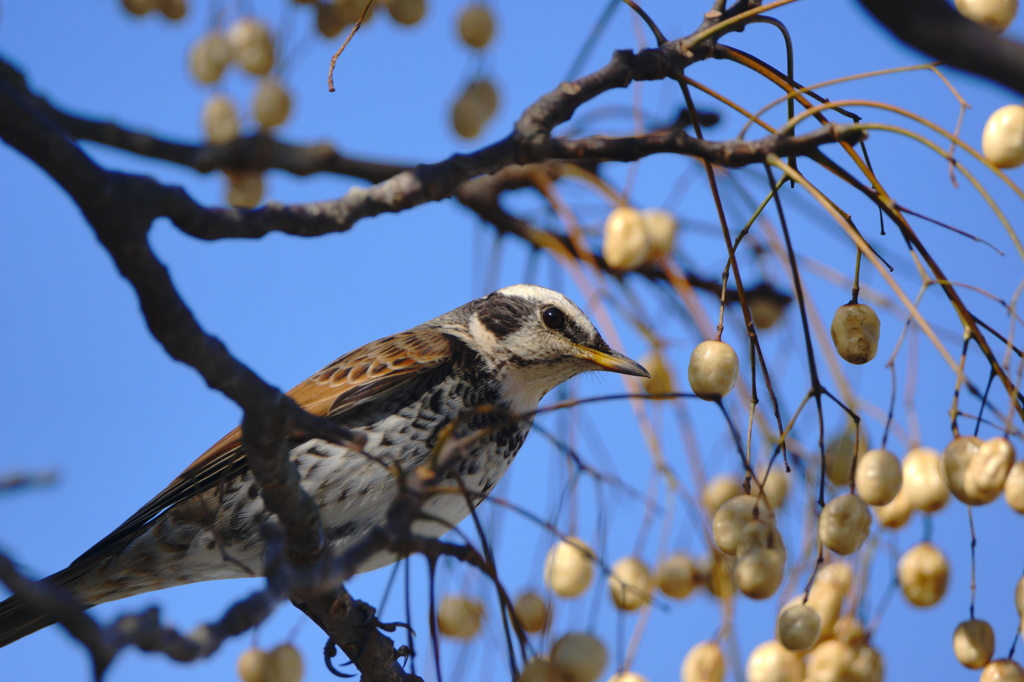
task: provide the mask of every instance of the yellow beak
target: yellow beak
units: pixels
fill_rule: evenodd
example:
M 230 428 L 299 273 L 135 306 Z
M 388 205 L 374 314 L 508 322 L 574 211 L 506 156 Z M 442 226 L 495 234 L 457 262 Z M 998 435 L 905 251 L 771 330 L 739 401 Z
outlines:
M 602 351 L 585 346 L 577 345 L 575 349 L 576 355 L 597 365 L 601 370 L 645 378 L 649 378 L 650 374 L 642 365 L 620 353 L 614 350 Z

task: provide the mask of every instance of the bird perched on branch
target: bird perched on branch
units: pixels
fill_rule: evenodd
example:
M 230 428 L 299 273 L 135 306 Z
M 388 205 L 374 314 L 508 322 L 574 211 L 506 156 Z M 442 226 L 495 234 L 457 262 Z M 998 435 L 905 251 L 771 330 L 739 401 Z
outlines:
M 407 331 L 375 341 L 337 359 L 287 394 L 310 413 L 330 419 L 366 439 L 360 451 L 319 439 L 294 440 L 290 453 L 304 490 L 317 502 L 328 546 L 338 554 L 383 521 L 398 490 L 394 471 L 407 473 L 422 465 L 446 437 L 472 444 L 450 466 L 449 475 L 458 478 L 474 506 L 493 489 L 520 448 L 533 423 L 531 415 L 545 393 L 579 373 L 597 370 L 647 377 L 644 367 L 610 348 L 584 313 L 562 294 L 537 286 L 521 284 L 501 289 Z M 62 588 L 87 607 L 145 592 L 200 581 L 262 575 L 263 547 L 258 528 L 269 516 L 247 462 L 237 427 L 196 461 L 145 506 L 68 567 L 43 581 Z M 412 532 L 438 537 L 471 513 L 467 496 L 458 491 L 428 498 Z M 0 604 L 0 647 L 55 622 L 17 595 Z M 360 573 L 392 562 L 397 557 L 383 550 L 358 566 Z

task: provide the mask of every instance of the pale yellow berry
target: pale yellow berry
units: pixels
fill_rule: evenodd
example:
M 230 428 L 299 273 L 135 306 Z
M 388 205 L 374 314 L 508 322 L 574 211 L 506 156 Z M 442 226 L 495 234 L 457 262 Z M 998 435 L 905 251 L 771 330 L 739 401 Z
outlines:
M 261 41 L 263 36 L 269 37 L 267 30 L 262 21 L 255 17 L 249 16 L 244 16 L 235 20 L 228 29 L 227 36 L 230 45 L 233 51 L 237 52 L 248 46 L 252 43 Z
M 697 571 L 693 561 L 685 554 L 678 553 L 669 556 L 661 561 L 656 570 L 656 579 L 659 589 L 666 595 L 679 599 L 684 598 L 689 595 L 697 584 Z
M 811 588 L 807 603 L 810 607 L 816 611 L 821 619 L 821 630 L 819 634 L 819 641 L 833 636 L 835 625 L 838 621 L 839 614 L 841 610 L 845 593 L 841 588 L 831 583 L 820 581 L 815 581 Z
M 423 17 L 425 13 L 425 0 L 390 0 L 387 6 L 390 14 L 395 21 L 404 25 L 413 25 L 419 22 Z
M 985 666 L 980 677 L 980 682 L 1024 682 L 1024 668 L 1014 661 L 1009 659 L 1002 659 L 991 662 Z
M 752 480 L 752 494 L 757 495 L 762 487 L 761 483 L 763 480 L 763 498 L 766 499 L 771 509 L 779 509 L 785 501 L 789 488 L 788 474 L 784 470 L 781 465 L 777 464 L 768 471 L 767 478 L 763 471 L 758 473 L 757 477 Z
M 671 374 L 660 353 L 653 353 L 646 356 L 640 363 L 648 370 L 650 377 L 643 380 L 644 391 L 652 395 L 659 395 L 668 394 L 673 392 L 673 384 Z
M 741 534 L 745 526 L 757 517 L 767 521 L 773 521 L 774 515 L 768 507 L 766 502 L 762 501 L 751 495 L 741 495 L 732 498 L 721 505 L 716 512 L 712 521 L 712 530 L 715 543 L 722 552 L 729 555 L 735 555 Z
M 602 255 L 608 267 L 618 270 L 633 270 L 643 265 L 649 259 L 650 245 L 639 211 L 630 206 L 620 206 L 613 209 L 606 218 L 604 224 L 602 244 Z
M 264 75 L 270 71 L 274 62 L 273 44 L 268 30 L 264 23 L 253 17 L 242 17 L 235 21 L 230 27 L 227 34 L 227 38 L 232 50 L 233 59 L 246 70 L 257 75 Z
M 623 671 L 614 674 L 608 678 L 607 682 L 649 682 L 647 677 L 635 672 L 629 671 Z
M 983 442 L 974 456 L 970 461 L 964 475 L 964 493 L 975 504 L 987 504 L 995 500 L 1003 490 L 1007 477 L 1016 457 L 1013 448 L 1007 438 L 997 437 Z
M 844 431 L 827 443 L 825 449 L 826 474 L 831 482 L 837 485 L 848 485 L 852 480 L 854 465 L 854 454 L 855 448 L 860 456 L 868 450 L 867 438 L 862 435 L 858 440 L 855 433 L 848 431 Z
M 540 596 L 532 592 L 526 592 L 517 598 L 513 607 L 514 612 L 521 626 L 526 632 L 535 633 L 546 629 L 550 622 L 550 613 L 547 605 Z
M 824 564 L 819 569 L 815 579 L 815 584 L 829 584 L 835 586 L 843 596 L 848 594 L 852 585 L 853 577 L 853 567 L 849 562 L 840 560 Z
M 1018 6 L 1017 0 L 954 0 L 955 6 L 962 15 L 975 22 L 979 23 L 996 32 L 1002 32 L 1006 30 L 1014 19 Z
M 231 49 L 224 34 L 218 31 L 211 31 L 201 37 L 192 44 L 189 53 L 189 66 L 191 74 L 200 82 L 205 83 L 214 82 L 220 78 L 231 57 Z
M 799 603 L 794 603 L 784 608 L 779 615 L 776 628 L 776 638 L 787 649 L 791 651 L 807 651 L 817 642 L 821 629 L 821 618 L 817 611 L 808 605 Z
M 889 528 L 899 528 L 906 524 L 912 513 L 914 511 L 904 485 L 899 491 L 893 501 L 888 504 L 875 508 L 875 514 L 880 524 Z
M 948 583 L 948 562 L 939 548 L 928 542 L 922 542 L 908 549 L 899 560 L 897 572 L 900 585 L 906 598 L 912 603 L 919 606 L 929 606 L 938 602 L 944 594 Z
M 1024 620 L 1024 576 L 1018 582 L 1015 589 L 1015 604 L 1018 615 Z
M 554 682 L 558 679 L 557 674 L 554 669 L 549 660 L 542 658 L 534 658 L 526 664 L 515 679 L 515 682 Z
M 750 551 L 739 556 L 735 571 L 735 580 L 737 588 L 748 597 L 755 599 L 765 599 L 773 595 L 781 583 L 784 575 L 785 563 L 785 553 L 777 549 L 762 548 Z
M 249 648 L 242 652 L 237 661 L 236 666 L 237 673 L 242 682 L 266 682 L 267 653 L 257 648 Z
M 277 78 L 270 76 L 261 78 L 255 92 L 252 105 L 255 118 L 264 128 L 279 125 L 287 119 L 290 109 L 290 98 L 282 83 Z
M 590 547 L 577 537 L 568 537 L 554 545 L 548 553 L 545 565 L 545 581 L 552 591 L 562 597 L 573 597 L 582 593 L 590 584 L 593 572 L 592 558 L 594 554 Z
M 187 14 L 187 6 L 185 0 L 159 0 L 159 8 L 165 17 L 173 21 L 182 19 Z
M 1012 466 L 1004 483 L 1004 498 L 1008 506 L 1015 511 L 1024 515 L 1024 461 L 1017 461 Z
M 212 144 L 225 144 L 235 139 L 239 133 L 239 120 L 234 104 L 226 95 L 217 94 L 210 97 L 204 106 L 202 116 L 204 129 L 208 141 Z
M 833 634 L 836 639 L 856 649 L 865 644 L 866 640 L 866 635 L 863 623 L 856 616 L 850 615 L 846 615 L 838 618 L 835 624 Z
M 554 671 L 566 677 L 571 682 L 591 682 L 597 679 L 607 663 L 607 651 L 600 641 L 591 635 L 580 633 L 571 633 L 564 636 L 555 643 L 551 655 L 551 663 Z
M 135 15 L 143 15 L 157 8 L 158 4 L 158 0 L 122 0 L 122 4 L 126 10 Z
M 691 388 L 698 397 L 710 401 L 719 400 L 731 391 L 738 377 L 739 363 L 737 354 L 729 344 L 716 340 L 707 340 L 699 343 L 691 355 L 688 368 L 688 377 Z
M 452 118 L 453 126 L 459 135 L 468 139 L 477 136 L 485 123 L 489 120 L 496 110 L 497 102 L 497 94 L 493 85 L 487 80 L 480 80 L 470 83 L 452 108 Z
M 741 556 L 759 549 L 770 549 L 781 553 L 784 562 L 785 561 L 786 549 L 782 536 L 773 520 L 766 520 L 760 518 L 749 521 L 742 529 L 736 543 L 736 555 Z
M 1014 168 L 1024 163 L 1024 106 L 1016 104 L 1010 104 L 999 108 L 989 116 L 982 133 L 982 150 L 984 157 L 999 168 Z
M 976 669 L 984 667 L 991 659 L 994 652 L 995 643 L 993 630 L 990 624 L 983 620 L 967 620 L 959 624 L 956 628 L 953 635 L 953 650 L 958 661 L 966 667 Z
M 490 42 L 494 29 L 494 23 L 490 12 L 484 4 L 471 4 L 464 9 L 459 20 L 459 32 L 464 42 L 474 48 L 483 48 Z
M 479 630 L 483 614 L 483 605 L 477 600 L 458 595 L 451 595 L 443 598 L 437 612 L 437 623 L 439 631 L 443 634 L 454 638 L 467 639 L 473 637 Z
M 282 644 L 268 652 L 264 672 L 264 679 L 270 682 L 300 682 L 303 675 L 303 664 L 301 656 L 297 649 L 292 644 Z
M 229 183 L 228 188 L 227 203 L 234 207 L 250 209 L 256 207 L 262 199 L 264 187 L 262 174 L 258 172 L 232 172 L 227 174 Z
M 746 682 L 801 682 L 804 678 L 804 669 L 800 657 L 774 640 L 770 640 L 760 644 L 751 651 L 746 664 Z
M 974 505 L 988 504 L 996 499 L 1002 491 L 1007 477 L 1014 460 L 1014 450 L 1006 438 L 995 438 L 985 441 L 973 436 L 956 437 L 945 450 L 942 456 L 940 469 L 943 480 L 954 496 L 966 503 Z
M 619 559 L 612 566 L 608 581 L 609 590 L 614 603 L 620 609 L 628 611 L 636 610 L 649 602 L 652 585 L 650 572 L 645 563 L 637 557 L 628 556 Z
M 887 505 L 895 499 L 902 485 L 902 468 L 897 456 L 885 449 L 873 449 L 866 452 L 858 457 L 854 481 L 857 494 L 865 503 L 875 506 Z
M 845 360 L 853 364 L 865 364 L 876 356 L 880 334 L 880 319 L 869 305 L 851 303 L 840 307 L 836 312 L 831 325 L 831 335 L 838 354 Z
M 884 676 L 884 662 L 880 654 L 874 649 L 868 646 L 862 646 L 856 649 L 856 656 L 850 667 L 852 678 L 851 682 L 883 682 Z
M 786 307 L 790 301 L 790 298 L 777 292 L 768 285 L 763 285 L 747 292 L 747 302 L 753 323 L 759 329 L 768 329 L 774 326 L 784 312 Z
M 981 439 L 971 436 L 964 436 L 953 439 L 943 452 L 940 461 L 940 474 L 943 482 L 952 494 L 962 502 L 971 503 L 964 489 L 965 473 L 969 463 L 978 451 L 982 443 Z
M 725 664 L 721 648 L 715 641 L 704 641 L 693 646 L 687 653 L 683 661 L 680 674 L 681 682 L 721 682 L 724 676 Z
M 846 591 L 842 585 L 823 578 L 821 570 L 812 585 L 805 605 L 815 611 L 819 618 L 819 628 L 817 642 L 833 636 L 835 624 L 837 623 Z M 798 596 L 789 601 L 786 606 L 793 606 L 799 604 L 803 601 L 803 596 Z
M 267 652 L 254 648 L 248 649 L 241 654 L 236 665 L 237 672 L 242 682 L 300 682 L 303 675 L 303 664 L 301 655 L 292 644 L 283 644 Z
M 497 93 L 495 87 L 489 80 L 482 79 L 472 82 L 467 88 L 467 93 L 477 101 L 479 106 L 485 114 L 485 118 L 489 118 L 495 112 L 498 102 Z
M 806 661 L 806 682 L 841 682 L 852 681 L 852 669 L 856 656 L 856 651 L 850 646 L 837 640 L 832 639 L 820 642 L 808 655 Z
M 334 4 L 317 4 L 317 30 L 325 37 L 332 38 L 340 34 L 345 27 L 346 23 L 335 9 Z
M 825 505 L 819 519 L 819 536 L 824 545 L 838 554 L 847 555 L 857 551 L 867 538 L 871 525 L 871 514 L 866 504 L 855 495 L 847 494 L 836 497 Z
M 727 474 L 720 474 L 710 480 L 701 492 L 701 503 L 705 511 L 709 516 L 713 516 L 720 506 L 730 499 L 744 494 L 740 483 L 734 476 Z
M 332 0 L 330 3 L 330 8 L 340 22 L 344 24 L 353 24 L 362 17 L 363 24 L 367 23 L 372 17 L 375 3 L 371 4 L 367 9 L 368 0 Z M 364 10 L 367 12 L 363 15 Z
M 641 211 L 641 218 L 650 246 L 648 260 L 653 262 L 671 254 L 676 232 L 678 228 L 678 224 L 674 215 L 665 210 L 652 208 Z
M 922 511 L 929 512 L 939 511 L 949 499 L 950 491 L 942 479 L 939 463 L 940 459 L 938 452 L 931 448 L 917 447 L 910 450 L 905 456 L 903 462 L 903 487 L 906 491 L 911 506 Z

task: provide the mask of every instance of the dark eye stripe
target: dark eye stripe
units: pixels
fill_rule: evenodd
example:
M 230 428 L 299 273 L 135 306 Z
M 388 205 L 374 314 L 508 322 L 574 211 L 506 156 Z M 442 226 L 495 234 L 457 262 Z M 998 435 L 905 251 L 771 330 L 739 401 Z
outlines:
M 529 319 L 528 315 L 535 314 L 529 302 L 517 297 L 513 297 L 502 295 L 496 295 L 484 299 L 478 313 L 479 319 L 498 339 L 502 339 L 517 331 Z

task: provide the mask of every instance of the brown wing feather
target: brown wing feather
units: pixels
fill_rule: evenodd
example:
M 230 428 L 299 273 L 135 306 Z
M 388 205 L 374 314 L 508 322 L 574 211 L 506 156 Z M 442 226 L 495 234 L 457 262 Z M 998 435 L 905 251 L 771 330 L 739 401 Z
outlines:
M 289 396 L 310 413 L 344 421 L 344 413 L 388 395 L 449 360 L 452 352 L 451 339 L 439 330 L 420 327 L 372 342 L 339 358 L 288 392 Z M 236 427 L 191 464 L 166 488 L 111 533 L 73 562 L 72 566 L 131 538 L 164 510 L 187 498 L 215 487 L 219 482 L 243 469 L 246 465 L 241 442 L 241 428 Z
M 344 413 L 388 393 L 398 385 L 403 385 L 412 379 L 440 366 L 452 356 L 451 338 L 436 329 L 418 328 L 372 342 L 343 356 L 291 390 L 287 394 L 309 412 L 317 416 L 340 417 Z

